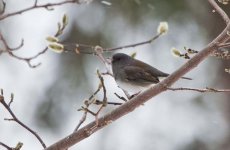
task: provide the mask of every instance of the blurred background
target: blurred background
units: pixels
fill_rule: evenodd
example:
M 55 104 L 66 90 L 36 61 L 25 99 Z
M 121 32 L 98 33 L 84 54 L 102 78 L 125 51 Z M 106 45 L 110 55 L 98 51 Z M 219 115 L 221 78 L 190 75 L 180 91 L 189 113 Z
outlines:
M 143 41 L 149 39 L 155 35 L 159 22 L 167 21 L 169 25 L 169 31 L 167 35 L 162 36 L 151 44 L 133 48 L 116 51 L 128 54 L 137 53 L 136 58 L 148 63 L 161 70 L 170 73 L 174 71 L 188 60 L 173 57 L 170 51 L 172 47 L 182 50 L 184 46 L 197 50 L 200 50 L 223 30 L 225 26 L 224 22 L 218 14 L 212 12 L 212 8 L 208 1 L 192 0 L 173 0 L 169 1 L 155 0 L 106 0 L 107 4 L 100 0 L 95 0 L 91 3 L 82 5 L 72 4 L 56 7 L 54 11 L 48 11 L 44 9 L 37 9 L 0 21 L 0 30 L 11 47 L 17 46 L 22 38 L 26 41 L 24 45 L 16 54 L 28 57 L 38 53 L 48 44 L 45 38 L 55 33 L 57 29 L 57 24 L 65 13 L 69 18 L 69 24 L 60 39 L 66 43 L 79 43 L 93 45 L 99 45 L 103 47 L 115 47 Z M 130 149 L 135 150 L 143 149 L 150 150 L 230 150 L 230 94 L 224 93 L 199 93 L 191 91 L 167 91 L 155 97 L 144 105 L 72 147 L 71 149 L 122 150 Z M 42 65 L 34 69 L 28 67 L 26 63 L 15 59 L 6 54 L 0 54 L 0 88 L 4 89 L 6 100 L 10 100 L 10 92 L 14 93 L 15 97 L 12 108 L 21 121 L 28 125 L 40 135 L 47 145 L 51 144 L 71 133 L 77 125 L 83 113 L 76 110 L 82 106 L 84 99 L 88 98 L 97 88 L 99 81 L 96 75 L 96 69 L 105 72 L 105 66 L 94 55 L 79 55 L 72 53 L 65 53 L 59 54 L 49 51 L 32 62 L 32 64 L 42 63 Z M 223 70 L 230 67 L 230 61 L 210 57 L 185 76 L 192 77 L 194 81 L 179 80 L 173 87 L 186 87 L 201 88 L 210 87 L 223 89 L 229 88 L 230 76 Z M 11 117 L 1 105 L 0 114 L 0 141 L 14 147 L 19 140 L 24 143 L 23 149 L 31 149 L 38 150 L 42 148 L 35 137 L 15 123 L 2 120 Z M 33 5 L 34 0 L 6 0 L 6 13 L 22 9 Z M 118 98 L 114 96 L 115 92 L 123 95 L 122 91 L 118 89 L 113 78 L 105 76 L 105 84 L 107 88 L 109 101 L 121 102 Z M 230 5 L 219 4 L 226 12 L 230 15 Z M 101 115 L 113 109 L 117 106 L 108 106 Z M 84 124 L 93 121 L 95 117 L 89 116 Z M 46 0 L 39 0 L 39 3 L 55 2 Z M 110 57 L 113 53 L 106 53 L 105 57 Z M 102 92 L 97 96 L 102 99 Z M 99 106 L 92 106 L 93 111 Z

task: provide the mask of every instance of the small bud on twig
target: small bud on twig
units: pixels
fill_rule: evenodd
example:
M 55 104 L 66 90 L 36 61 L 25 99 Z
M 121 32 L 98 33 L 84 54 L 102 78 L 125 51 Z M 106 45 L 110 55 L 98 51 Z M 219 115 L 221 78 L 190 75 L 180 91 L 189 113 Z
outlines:
M 68 23 L 68 18 L 66 14 L 64 14 L 62 20 L 63 25 L 66 26 Z
M 181 56 L 181 52 L 177 49 L 176 48 L 172 48 L 171 51 L 173 55 L 173 56 L 178 57 L 180 57 Z
M 194 49 L 184 47 L 184 50 L 186 50 L 188 54 L 194 54 L 199 52 L 196 50 L 192 50 Z
M 57 53 L 62 53 L 64 50 L 64 46 L 62 44 L 58 43 L 52 43 L 51 45 L 50 43 L 48 47 L 52 50 Z
M 54 42 L 58 42 L 59 40 L 57 37 L 49 36 L 46 38 L 47 41 L 53 43 Z
M 20 150 L 22 148 L 23 144 L 22 142 L 18 142 L 15 148 L 12 149 L 16 150 Z
M 104 50 L 103 49 L 102 47 L 97 45 L 97 47 L 96 45 L 94 49 L 97 54 L 102 54 Z
M 160 34 L 166 34 L 168 31 L 168 23 L 166 22 L 160 22 L 159 26 L 158 27 L 157 32 Z

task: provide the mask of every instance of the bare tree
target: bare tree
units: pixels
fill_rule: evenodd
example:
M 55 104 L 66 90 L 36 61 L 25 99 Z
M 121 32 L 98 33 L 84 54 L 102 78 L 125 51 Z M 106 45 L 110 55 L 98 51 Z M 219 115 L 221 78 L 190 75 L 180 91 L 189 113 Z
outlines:
M 214 7 L 214 11 L 218 12 L 226 24 L 225 29 L 212 41 L 201 50 L 186 49 L 186 53 L 182 53 L 174 49 L 174 53 L 180 57 L 187 59 L 189 60 L 177 70 L 164 80 L 156 85 L 152 86 L 148 89 L 132 97 L 125 91 L 124 92 L 129 100 L 128 102 L 125 98 L 118 95 L 116 96 L 126 102 L 122 103 L 118 103 L 112 102 L 107 96 L 107 90 L 104 83 L 103 75 L 109 75 L 113 78 L 113 75 L 109 68 L 111 62 L 104 57 L 104 53 L 127 48 L 151 43 L 161 36 L 165 31 L 161 31 L 150 39 L 145 41 L 112 48 L 104 48 L 100 46 L 80 44 L 81 43 L 75 43 L 73 52 L 79 54 L 95 54 L 99 60 L 102 61 L 107 71 L 103 73 L 96 71 L 100 82 L 98 88 L 84 103 L 80 110 L 84 112 L 84 113 L 73 133 L 70 134 L 53 144 L 47 147 L 40 136 L 34 131 L 17 118 L 11 109 L 10 105 L 13 100 L 13 94 L 9 103 L 7 104 L 4 98 L 3 91 L 1 92 L 0 101 L 3 106 L 10 114 L 13 117 L 5 120 L 16 122 L 36 137 L 44 149 L 49 150 L 55 150 L 59 149 L 62 150 L 67 149 L 88 137 L 97 131 L 103 128 L 118 119 L 133 111 L 140 106 L 152 98 L 168 90 L 177 91 L 184 91 L 182 90 L 201 92 L 230 92 L 230 89 L 219 89 L 207 87 L 205 88 L 199 88 L 185 87 L 175 88 L 171 87 L 178 79 L 196 67 L 209 56 L 214 56 L 229 60 L 230 56 L 228 52 L 219 50 L 222 48 L 230 48 L 230 23 L 228 15 L 222 10 L 214 0 L 207 0 Z M 22 39 L 18 47 L 13 48 L 9 45 L 1 31 L 0 32 L 0 40 L 3 46 L 0 49 L 0 53 L 6 53 L 10 56 L 19 60 L 24 61 L 32 68 L 37 68 L 41 63 L 35 65 L 31 64 L 31 60 L 37 59 L 40 55 L 45 55 L 49 48 L 57 52 L 71 52 L 67 50 L 64 44 L 58 40 L 58 36 L 62 34 L 68 22 L 67 16 L 64 15 L 61 22 L 58 25 L 58 29 L 55 35 L 48 37 L 47 39 L 51 44 L 47 47 L 46 47 L 33 56 L 29 57 L 20 57 L 15 55 L 14 51 L 19 49 L 24 46 L 24 40 Z M 22 14 L 22 13 L 36 9 L 45 8 L 43 9 L 51 10 L 55 7 L 65 5 L 63 4 L 76 3 L 81 4 L 81 1 L 73 0 L 68 0 L 56 3 L 40 4 L 35 0 L 34 4 L 27 8 L 10 13 L 5 13 L 6 3 L 3 1 L 3 10 L 0 15 L 0 21 L 4 20 L 11 17 Z M 106 104 L 119 105 L 119 106 L 107 114 L 99 118 L 99 114 L 103 108 L 107 106 Z M 95 116 L 95 120 L 81 128 L 82 123 L 86 120 L 88 113 Z M 15 147 L 13 148 L 1 142 L 0 145 L 9 150 L 12 149 L 20 149 L 22 145 L 20 143 Z M 93 112 L 88 107 L 93 104 L 101 105 L 100 106 L 97 112 Z M 103 93 L 103 99 L 101 100 L 95 99 L 95 96 L 101 89 Z M 89 48 L 92 51 L 88 52 L 82 50 L 83 47 Z M 228 4 L 229 1 L 225 1 L 221 3 Z M 225 72 L 230 72 L 228 68 Z M 192 54 L 195 56 L 190 56 Z

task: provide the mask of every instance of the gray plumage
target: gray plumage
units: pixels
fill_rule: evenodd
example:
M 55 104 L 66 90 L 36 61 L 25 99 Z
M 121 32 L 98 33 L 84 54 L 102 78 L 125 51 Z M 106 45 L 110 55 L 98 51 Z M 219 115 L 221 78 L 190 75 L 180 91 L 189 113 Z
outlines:
M 112 58 L 112 68 L 114 76 L 116 81 L 123 82 L 137 86 L 141 86 L 143 87 L 147 86 L 151 84 L 155 84 L 159 82 L 159 78 L 163 77 L 167 77 L 169 74 L 163 72 L 139 60 L 133 58 L 128 55 L 121 53 L 116 53 L 118 54 L 114 54 Z M 191 78 L 183 77 L 181 78 L 191 80 Z

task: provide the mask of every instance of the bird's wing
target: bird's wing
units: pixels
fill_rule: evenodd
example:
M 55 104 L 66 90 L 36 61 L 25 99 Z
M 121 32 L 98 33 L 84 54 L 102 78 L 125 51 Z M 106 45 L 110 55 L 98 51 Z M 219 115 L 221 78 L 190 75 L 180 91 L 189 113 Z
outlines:
M 126 75 L 126 79 L 129 81 L 139 82 L 140 84 L 151 83 L 158 83 L 159 81 L 158 77 L 153 76 L 150 72 L 148 72 L 144 71 L 144 69 L 140 67 L 134 66 L 125 66 L 124 69 L 124 71 Z
M 150 65 L 138 60 L 134 62 L 133 62 L 132 66 L 137 66 L 141 68 L 145 68 L 145 70 L 147 70 L 152 76 L 161 77 L 167 77 L 169 74 L 163 72 L 155 68 Z

